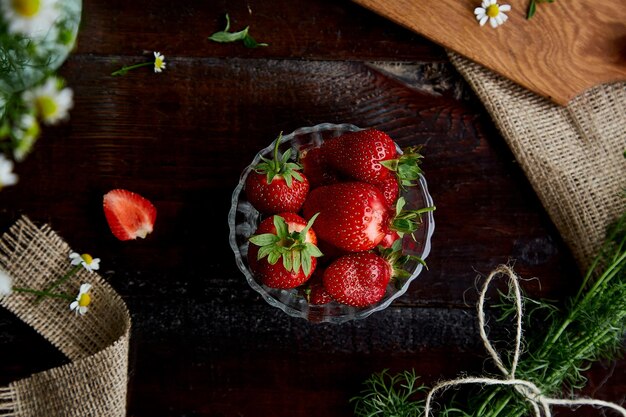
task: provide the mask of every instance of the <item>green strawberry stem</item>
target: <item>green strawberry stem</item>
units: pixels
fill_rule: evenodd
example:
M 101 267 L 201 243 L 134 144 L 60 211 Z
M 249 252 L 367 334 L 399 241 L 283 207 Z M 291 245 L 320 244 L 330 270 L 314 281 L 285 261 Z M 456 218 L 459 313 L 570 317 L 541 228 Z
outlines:
M 434 206 L 426 207 L 414 210 L 404 210 L 404 206 L 406 205 L 406 201 L 403 197 L 399 197 L 396 204 L 395 213 L 391 226 L 391 229 L 395 230 L 401 238 L 405 234 L 412 234 L 419 228 L 422 223 L 422 214 L 433 211 L 437 208 Z
M 283 267 L 288 271 L 298 273 L 301 267 L 304 274 L 309 275 L 313 266 L 310 258 L 324 256 L 316 245 L 306 241 L 306 237 L 319 213 L 316 213 L 307 223 L 306 227 L 299 232 L 295 232 L 289 233 L 288 226 L 285 220 L 281 216 L 275 215 L 273 219 L 276 234 L 268 233 L 253 236 L 249 238 L 250 242 L 260 247 L 257 257 L 259 260 L 266 257 L 269 263 L 273 265 L 282 259 Z
M 294 177 L 298 181 L 303 181 L 303 177 L 298 171 L 302 169 L 301 165 L 295 162 L 290 161 L 291 153 L 291 149 L 287 149 L 281 157 L 279 152 L 279 148 L 282 137 L 282 133 L 281 131 L 277 139 L 276 138 L 273 154 L 273 159 L 270 159 L 260 156 L 261 162 L 253 169 L 258 173 L 266 175 L 266 179 L 268 184 L 272 182 L 274 178 L 279 176 L 283 177 L 288 186 L 292 187 Z
M 381 256 L 391 265 L 393 270 L 392 275 L 392 279 L 397 283 L 410 277 L 411 273 L 404 268 L 409 261 L 414 261 L 419 263 L 428 269 L 426 262 L 421 258 L 417 256 L 404 254 L 402 250 L 402 244 L 401 239 L 397 239 L 390 248 L 385 248 L 379 245 L 378 249 Z
M 396 174 L 401 187 L 414 186 L 418 184 L 416 182 L 423 172 L 420 167 L 421 160 L 423 159 L 423 155 L 419 152 L 420 146 L 418 146 L 405 148 L 402 155 L 395 159 L 382 161 L 381 164 Z

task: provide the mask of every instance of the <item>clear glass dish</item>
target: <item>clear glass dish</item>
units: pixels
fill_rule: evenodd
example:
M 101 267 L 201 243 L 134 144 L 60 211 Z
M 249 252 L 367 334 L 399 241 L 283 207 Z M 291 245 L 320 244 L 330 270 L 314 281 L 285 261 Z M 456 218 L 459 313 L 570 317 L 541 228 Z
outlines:
M 408 262 L 404 268 L 411 273 L 410 277 L 398 287 L 392 283 L 388 286 L 386 295 L 378 302 L 368 307 L 358 308 L 345 305 L 335 302 L 323 305 L 310 305 L 297 289 L 284 290 L 266 287 L 256 280 L 247 263 L 248 240 L 254 233 L 261 220 L 260 214 L 246 199 L 244 188 L 245 181 L 252 168 L 258 164 L 261 156 L 272 158 L 274 143 L 271 143 L 257 154 L 249 166 L 245 168 L 241 175 L 240 180 L 232 195 L 231 208 L 229 212 L 230 244 L 236 258 L 236 263 L 251 287 L 263 296 L 266 302 L 291 316 L 302 318 L 315 323 L 328 322 L 337 324 L 356 319 L 362 319 L 389 306 L 392 302 L 405 293 L 410 285 L 418 276 L 424 267 L 418 262 Z M 335 124 L 325 123 L 314 126 L 300 128 L 282 138 L 280 149 L 282 153 L 291 146 L 293 157 L 302 150 L 321 145 L 324 140 L 341 135 L 345 132 L 363 130 L 356 126 L 348 124 Z M 415 234 L 415 240 L 408 235 L 403 238 L 403 250 L 406 254 L 415 255 L 426 261 L 431 249 L 431 240 L 435 225 L 432 211 L 422 215 L 423 224 Z M 433 206 L 433 201 L 428 191 L 426 179 L 420 175 L 419 184 L 402 193 L 406 200 L 406 209 L 416 209 Z

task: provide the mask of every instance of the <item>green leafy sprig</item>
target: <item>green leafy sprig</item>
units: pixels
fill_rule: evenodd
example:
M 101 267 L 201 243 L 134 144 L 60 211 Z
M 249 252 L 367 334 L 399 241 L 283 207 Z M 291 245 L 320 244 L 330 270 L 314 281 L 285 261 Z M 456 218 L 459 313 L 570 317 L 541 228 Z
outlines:
M 226 26 L 224 30 L 213 33 L 208 39 L 220 43 L 229 43 L 233 42 L 242 41 L 245 47 L 249 48 L 264 47 L 269 45 L 266 43 L 259 43 L 250 35 L 249 30 L 249 26 L 246 26 L 243 30 L 236 32 L 230 32 L 230 19 L 228 14 L 226 14 Z
M 524 317 L 526 328 L 547 330 L 533 333 L 524 339 L 525 351 L 518 364 L 516 378 L 534 383 L 546 396 L 573 396 L 575 390 L 582 388 L 586 382 L 584 373 L 595 360 L 614 360 L 622 354 L 622 343 L 626 330 L 626 212 L 608 229 L 604 244 L 588 270 L 578 293 L 561 307 L 551 302 L 539 301 L 524 297 L 524 306 L 527 311 Z M 360 417 L 386 416 L 409 417 L 421 415 L 425 400 L 416 397 L 417 392 L 412 390 L 410 396 L 404 387 L 416 383 L 414 374 L 406 372 L 390 378 L 386 373 L 372 375 L 365 383 L 365 389 L 350 401 L 355 402 L 355 416 Z M 498 386 L 473 391 L 467 396 L 461 396 L 459 392 L 455 392 L 448 403 L 442 406 L 438 416 L 487 417 L 521 417 L 528 414 L 530 405 L 516 390 L 509 387 Z M 514 296 L 510 293 L 502 297 L 503 320 L 515 313 L 513 303 L 505 301 Z

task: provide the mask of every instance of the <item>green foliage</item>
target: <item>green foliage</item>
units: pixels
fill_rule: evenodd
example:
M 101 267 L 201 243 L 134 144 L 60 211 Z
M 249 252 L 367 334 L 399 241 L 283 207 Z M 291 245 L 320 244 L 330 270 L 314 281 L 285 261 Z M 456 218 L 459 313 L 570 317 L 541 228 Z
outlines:
M 249 30 L 249 26 L 246 26 L 243 30 L 236 32 L 230 32 L 230 19 L 228 14 L 226 14 L 226 26 L 224 30 L 213 33 L 208 39 L 220 43 L 230 43 L 240 41 L 242 41 L 245 47 L 250 48 L 263 47 L 269 45 L 266 43 L 259 43 L 250 35 Z
M 534 330 L 523 340 L 525 347 L 517 368 L 516 378 L 535 383 L 545 395 L 558 397 L 573 395 L 574 391 L 583 387 L 586 382 L 584 372 L 597 360 L 616 360 L 622 353 L 622 342 L 626 332 L 626 212 L 608 228 L 605 242 L 589 269 L 577 294 L 563 304 L 523 297 L 524 310 L 524 328 Z M 423 401 L 413 399 L 416 376 L 406 372 L 393 376 L 384 372 L 373 376 L 366 382 L 364 391 L 354 400 L 356 416 L 407 417 L 417 416 Z M 504 417 L 521 417 L 527 414 L 530 404 L 511 387 L 487 387 L 482 387 L 463 397 L 456 391 L 448 403 L 437 415 L 442 416 Z M 502 314 L 500 320 L 510 319 L 516 312 L 512 301 L 513 295 L 510 290 L 508 294 L 501 294 L 501 303 L 496 306 Z

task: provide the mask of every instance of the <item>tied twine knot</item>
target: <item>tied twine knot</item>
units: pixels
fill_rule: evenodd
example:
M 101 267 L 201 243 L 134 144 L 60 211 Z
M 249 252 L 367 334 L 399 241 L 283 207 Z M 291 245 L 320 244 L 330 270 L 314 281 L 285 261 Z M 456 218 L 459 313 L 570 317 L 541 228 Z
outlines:
M 535 384 L 529 381 L 515 378 L 515 374 L 519 360 L 522 340 L 522 300 L 519 279 L 510 267 L 501 265 L 488 276 L 481 291 L 478 303 L 478 315 L 480 335 L 484 346 L 489 353 L 493 361 L 505 377 L 501 379 L 486 377 L 469 377 L 443 381 L 434 386 L 427 395 L 424 413 L 425 417 L 430 417 L 432 399 L 436 392 L 455 386 L 460 386 L 466 384 L 479 384 L 495 386 L 512 386 L 531 404 L 536 417 L 552 417 L 550 406 L 555 405 L 574 407 L 582 405 L 586 405 L 609 408 L 619 412 L 622 416 L 626 417 L 626 409 L 614 403 L 589 398 L 569 399 L 558 399 L 545 396 Z M 484 306 L 487 290 L 491 281 L 500 274 L 506 275 L 513 285 L 515 297 L 516 317 L 516 336 L 513 360 L 510 369 L 506 368 L 499 355 L 491 343 L 486 333 Z

